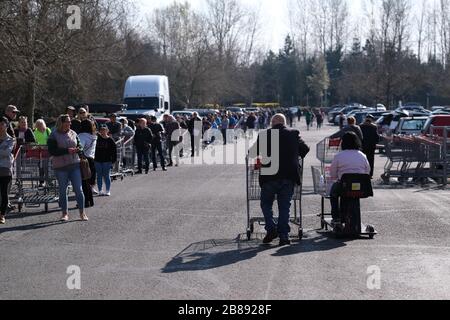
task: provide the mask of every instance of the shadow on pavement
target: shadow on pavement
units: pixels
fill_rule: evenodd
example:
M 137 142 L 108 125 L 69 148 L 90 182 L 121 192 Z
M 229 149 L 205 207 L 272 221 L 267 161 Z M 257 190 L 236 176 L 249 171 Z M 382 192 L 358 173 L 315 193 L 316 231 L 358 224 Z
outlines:
M 65 222 L 59 221 L 53 221 L 41 223 L 32 224 L 20 226 L 9 227 L 3 228 L 5 227 L 0 227 L 0 235 L 4 233 L 18 231 L 25 231 L 36 230 L 54 226 L 70 223 L 72 223 L 76 222 L 76 220 L 72 220 L 72 221 Z
M 316 236 L 310 237 L 310 232 L 300 241 L 294 241 L 292 245 L 279 248 L 277 252 L 271 255 L 276 257 L 294 255 L 304 253 L 312 252 L 329 251 L 347 246 L 347 243 L 356 240 L 354 239 L 344 239 L 334 237 L 330 232 L 315 230 Z
M 162 270 L 163 273 L 171 273 L 183 271 L 195 271 L 212 269 L 233 264 L 256 257 L 258 253 L 271 249 L 271 246 L 263 246 L 260 240 L 257 239 L 249 241 L 243 241 L 245 235 L 239 235 L 235 240 L 209 240 L 192 244 L 172 259 Z
M 328 251 L 347 246 L 345 245 L 353 239 L 336 239 L 327 232 L 320 233 L 316 230 L 314 236 L 307 234 L 302 241 L 295 241 L 289 246 L 278 248 L 276 239 L 271 245 L 263 245 L 261 240 L 264 235 L 257 235 L 256 239 L 247 241 L 245 234 L 239 235 L 235 240 L 210 240 L 194 243 L 190 245 L 175 257 L 162 269 L 162 273 L 172 273 L 186 271 L 198 271 L 218 268 L 254 258 L 259 253 L 269 250 L 278 249 L 278 251 L 271 256 L 285 256 L 318 251 Z

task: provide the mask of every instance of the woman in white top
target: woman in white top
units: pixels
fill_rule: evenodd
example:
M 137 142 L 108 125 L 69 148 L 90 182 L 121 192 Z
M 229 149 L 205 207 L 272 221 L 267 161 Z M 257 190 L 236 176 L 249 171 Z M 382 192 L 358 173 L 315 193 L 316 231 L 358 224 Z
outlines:
M 366 156 L 360 151 L 361 147 L 361 142 L 357 135 L 353 132 L 347 132 L 342 138 L 341 147 L 342 151 L 336 155 L 331 166 L 330 171 L 331 181 L 336 181 L 333 185 L 330 192 L 330 199 L 332 211 L 333 223 L 339 223 L 339 215 L 340 217 L 339 208 L 340 184 L 340 180 L 344 174 L 370 174 L 370 166 Z
M 80 127 L 80 133 L 79 135 L 80 143 L 83 149 L 83 154 L 88 160 L 91 172 L 91 178 L 82 182 L 83 192 L 85 195 L 85 208 L 94 207 L 93 193 L 99 193 L 94 189 L 96 177 L 96 173 L 94 161 L 96 147 L 97 141 L 96 128 L 95 123 L 90 120 L 82 120 Z

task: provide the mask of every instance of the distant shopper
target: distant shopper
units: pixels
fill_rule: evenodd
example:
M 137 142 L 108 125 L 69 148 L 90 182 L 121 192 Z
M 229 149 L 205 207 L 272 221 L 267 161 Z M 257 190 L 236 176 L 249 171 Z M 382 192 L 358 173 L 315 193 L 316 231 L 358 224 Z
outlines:
M 37 144 L 42 146 L 46 146 L 47 144 L 48 139 L 52 133 L 51 129 L 47 127 L 45 121 L 42 119 L 36 120 L 34 134 L 36 141 Z
M 324 115 L 323 111 L 319 110 L 317 113 L 316 118 L 317 124 L 317 128 L 319 131 L 322 127 L 324 120 Z
M 110 117 L 110 121 L 106 124 L 108 128 L 109 132 L 109 134 L 113 139 L 114 141 L 118 141 L 120 138 L 121 134 L 122 126 L 117 120 L 117 114 L 111 114 Z
M 12 155 L 15 145 L 14 138 L 10 136 L 7 132 L 9 125 L 9 120 L 5 117 L 0 117 L 0 192 L 1 196 L 0 217 L 0 224 L 4 224 L 7 222 L 5 218 L 8 208 L 9 201 L 8 198 L 9 194 L 8 193 L 9 186 L 12 180 L 13 155 Z
M 81 122 L 76 116 L 76 111 L 75 107 L 71 106 L 68 106 L 66 109 L 66 114 L 70 117 L 71 123 L 71 130 L 75 131 L 78 134 L 80 132 Z
M 360 140 L 360 145 L 362 144 L 363 138 L 363 134 L 360 127 L 356 124 L 356 120 L 354 117 L 350 117 L 347 119 L 348 125 L 330 137 L 332 139 L 342 138 L 346 132 L 354 132 Z
M 343 112 L 342 111 L 339 115 L 339 128 L 342 130 L 344 127 L 345 116 Z
M 308 108 L 305 113 L 305 116 L 307 127 L 308 132 L 310 128 L 311 127 L 314 115 L 313 114 Z
M 33 132 L 31 128 L 28 127 L 28 119 L 26 116 L 22 116 L 20 117 L 19 118 L 19 127 L 14 130 L 15 135 L 17 140 L 17 144 L 20 145 L 28 144 L 32 143 L 36 143 L 36 140 Z
M 95 184 L 96 172 L 94 160 L 95 156 L 95 152 L 97 143 L 97 139 L 95 123 L 90 120 L 86 119 L 81 122 L 81 132 L 79 135 L 80 143 L 83 149 L 83 153 L 87 160 L 88 160 L 91 173 L 91 177 L 88 179 L 84 179 L 82 183 L 83 191 L 85 198 L 85 208 L 94 207 L 93 193 L 98 194 L 98 191 L 94 189 Z
M 223 140 L 223 144 L 226 145 L 227 143 L 227 135 L 229 127 L 229 120 L 227 116 L 228 115 L 223 115 L 221 121 L 221 131 Z
M 84 210 L 85 201 L 82 189 L 82 179 L 81 175 L 79 154 L 82 150 L 80 142 L 76 132 L 70 129 L 71 123 L 69 115 L 61 115 L 58 119 L 54 130 L 48 140 L 48 147 L 49 153 L 52 157 L 53 168 L 58 181 L 59 191 L 59 204 L 62 210 L 62 221 L 68 221 L 69 217 L 68 212 L 68 203 L 67 192 L 69 181 L 71 182 L 73 190 L 75 193 L 81 220 L 86 222 L 88 219 Z
M 373 179 L 374 171 L 375 153 L 377 145 L 380 141 L 380 137 L 378 133 L 378 128 L 373 122 L 375 117 L 368 115 L 364 123 L 360 127 L 363 135 L 362 148 L 363 153 L 365 154 L 369 162 L 371 168 L 370 175 Z
M 202 119 L 198 117 L 198 113 L 194 112 L 191 117 L 187 123 L 190 136 L 191 140 L 191 157 L 194 157 L 195 155 L 199 156 L 200 150 L 200 143 L 202 136 Z
M 111 177 L 110 177 L 112 166 L 117 160 L 117 149 L 116 144 L 112 137 L 109 136 L 109 130 L 107 126 L 103 125 L 100 129 L 99 133 L 97 137 L 97 143 L 95 153 L 95 165 L 97 176 L 97 182 L 99 195 L 103 196 L 111 196 Z M 105 182 L 106 192 L 103 191 L 103 180 Z
M 146 174 L 148 174 L 150 165 L 149 154 L 151 148 L 151 144 L 153 139 L 153 135 L 151 131 L 147 126 L 147 119 L 137 119 L 137 127 L 135 133 L 134 139 L 134 143 L 136 150 L 138 166 L 138 170 L 135 174 L 142 174 L 144 169 Z M 144 167 L 143 166 L 143 161 L 145 162 Z
M 135 130 L 129 126 L 129 123 L 127 119 L 124 118 L 120 120 L 121 126 L 122 124 L 121 137 L 124 138 L 124 142 L 126 142 L 133 138 L 135 133 Z
M 10 137 L 15 138 L 14 127 L 12 122 L 16 120 L 17 116 L 20 112 L 15 105 L 8 105 L 5 111 L 4 117 L 5 116 L 9 122 L 7 132 Z
M 164 132 L 164 129 L 162 125 L 157 123 L 157 119 L 154 115 L 150 117 L 150 121 L 149 127 L 152 132 L 153 139 L 151 145 L 152 158 L 153 166 L 153 171 L 157 171 L 157 164 L 156 151 L 158 151 L 160 161 L 161 165 L 163 171 L 167 171 L 162 147 L 162 136 Z
M 173 116 L 169 116 L 167 121 L 168 121 L 166 125 L 166 131 L 168 142 L 169 158 L 169 162 L 168 166 L 171 167 L 174 165 L 173 162 L 173 151 L 174 147 L 178 145 L 181 141 L 181 134 L 180 129 L 181 129 L 179 124 Z M 175 153 L 176 162 L 175 166 L 178 166 L 179 160 L 179 155 Z

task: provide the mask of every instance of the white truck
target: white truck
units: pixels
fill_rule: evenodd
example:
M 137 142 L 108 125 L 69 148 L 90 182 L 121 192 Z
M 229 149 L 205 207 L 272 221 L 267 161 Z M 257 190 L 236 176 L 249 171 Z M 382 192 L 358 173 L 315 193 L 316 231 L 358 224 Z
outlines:
M 168 77 L 160 75 L 146 75 L 142 76 L 132 76 L 127 79 L 125 86 L 123 98 L 123 103 L 127 105 L 127 110 L 120 114 L 129 119 L 135 120 L 142 117 L 149 116 L 156 116 L 159 122 L 161 121 L 164 114 L 170 114 L 170 98 Z

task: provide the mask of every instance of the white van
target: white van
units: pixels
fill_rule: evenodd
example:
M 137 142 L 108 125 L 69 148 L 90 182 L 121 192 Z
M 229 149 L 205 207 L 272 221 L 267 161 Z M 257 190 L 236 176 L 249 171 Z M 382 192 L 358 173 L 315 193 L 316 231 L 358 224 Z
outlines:
M 125 86 L 123 98 L 123 103 L 127 105 L 127 110 L 120 114 L 130 119 L 135 120 L 142 117 L 149 116 L 156 116 L 160 122 L 164 114 L 170 114 L 170 98 L 168 77 L 159 75 L 147 75 L 143 76 L 132 76 L 127 79 Z

